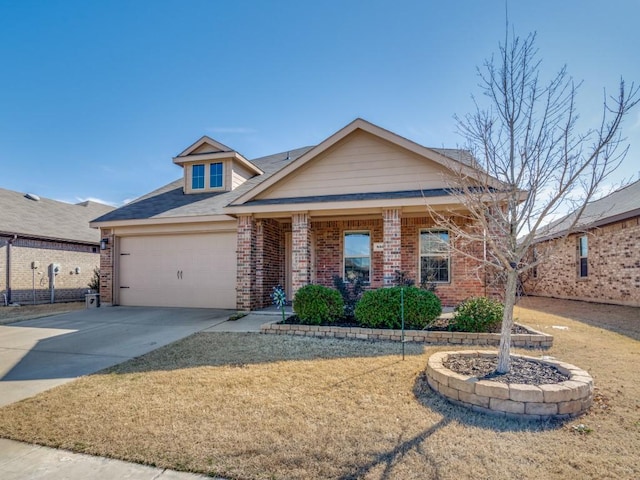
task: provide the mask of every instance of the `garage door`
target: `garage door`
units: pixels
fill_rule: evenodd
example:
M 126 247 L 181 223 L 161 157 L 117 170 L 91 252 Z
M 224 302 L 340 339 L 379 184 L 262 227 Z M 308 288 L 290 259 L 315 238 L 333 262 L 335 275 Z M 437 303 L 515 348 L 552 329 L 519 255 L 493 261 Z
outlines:
M 120 239 L 119 268 L 119 304 L 131 306 L 160 306 L 183 307 L 228 308 L 232 309 L 236 307 L 236 232 L 231 232 L 208 234 L 172 235 L 125 237 Z

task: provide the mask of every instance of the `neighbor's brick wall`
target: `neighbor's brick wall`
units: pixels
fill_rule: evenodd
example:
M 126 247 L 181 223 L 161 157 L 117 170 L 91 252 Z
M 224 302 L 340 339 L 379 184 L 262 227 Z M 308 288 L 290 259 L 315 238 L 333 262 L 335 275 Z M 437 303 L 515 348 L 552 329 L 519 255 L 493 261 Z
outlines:
M 93 274 L 93 269 L 99 266 L 99 255 L 97 246 L 32 239 L 19 238 L 15 240 L 11 249 L 11 302 L 27 304 L 35 303 L 47 303 L 51 301 L 51 281 L 49 265 L 54 263 L 60 265 L 60 271 L 55 280 L 55 302 L 76 301 L 83 301 Z M 0 243 L 0 294 L 7 294 L 7 242 L 4 238 Z M 38 268 L 34 270 L 31 267 L 32 262 L 39 262 Z M 79 273 L 75 272 L 79 267 Z
M 558 239 L 548 242 L 553 252 L 548 260 L 537 267 L 537 279 L 529 275 L 524 284 L 526 294 L 578 300 L 636 306 L 640 306 L 640 216 L 588 231 L 588 277 L 578 278 L 577 259 L 577 235 L 572 235 L 564 239 Z

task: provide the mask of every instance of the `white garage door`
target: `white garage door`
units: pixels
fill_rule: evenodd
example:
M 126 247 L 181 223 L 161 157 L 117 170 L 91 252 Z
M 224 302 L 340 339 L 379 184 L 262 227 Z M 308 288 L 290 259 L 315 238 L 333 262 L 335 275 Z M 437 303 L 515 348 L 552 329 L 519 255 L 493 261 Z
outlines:
M 236 305 L 236 232 L 231 232 L 208 234 L 172 235 L 125 237 L 120 239 L 119 270 L 119 304 L 131 306 L 161 306 L 184 307 L 223 308 L 235 309 Z

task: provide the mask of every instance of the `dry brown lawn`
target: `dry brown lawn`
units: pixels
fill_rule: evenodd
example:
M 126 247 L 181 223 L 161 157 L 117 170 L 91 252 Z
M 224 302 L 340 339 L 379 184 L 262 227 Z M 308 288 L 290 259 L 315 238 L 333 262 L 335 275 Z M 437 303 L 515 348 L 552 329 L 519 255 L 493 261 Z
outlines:
M 447 403 L 426 387 L 421 377 L 429 354 L 447 348 L 407 345 L 407 360 L 401 361 L 398 344 L 332 340 L 252 334 L 201 333 L 101 373 L 92 375 L 0 410 L 0 436 L 104 456 L 236 479 L 455 479 L 464 478 L 585 479 L 640 479 L 640 341 L 640 309 L 595 305 L 540 299 L 525 299 L 516 313 L 520 321 L 556 336 L 552 350 L 522 353 L 551 355 L 589 370 L 596 382 L 596 401 L 589 414 L 565 423 L 529 423 L 478 414 Z
M 85 302 L 70 302 L 68 303 L 63 303 L 11 306 L 4 306 L 0 307 L 0 325 L 13 322 L 38 318 L 65 313 L 85 308 Z

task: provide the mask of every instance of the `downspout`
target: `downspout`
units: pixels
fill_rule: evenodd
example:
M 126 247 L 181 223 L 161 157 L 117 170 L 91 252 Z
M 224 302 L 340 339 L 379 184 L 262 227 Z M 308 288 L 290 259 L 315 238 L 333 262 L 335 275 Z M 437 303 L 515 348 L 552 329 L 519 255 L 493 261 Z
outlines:
M 5 304 L 8 305 L 12 303 L 11 277 L 11 251 L 14 241 L 19 237 L 15 233 L 12 238 L 9 239 L 7 244 L 6 263 L 6 279 L 7 291 L 5 300 Z

